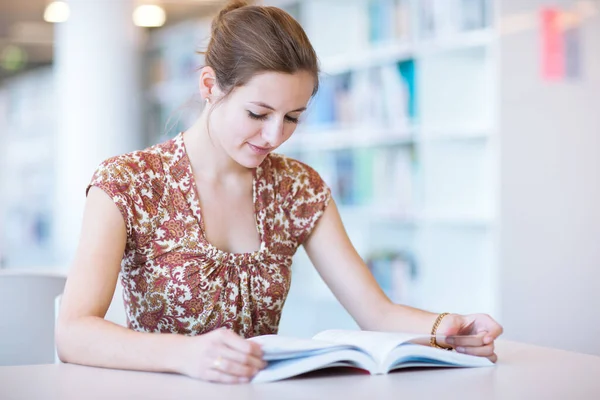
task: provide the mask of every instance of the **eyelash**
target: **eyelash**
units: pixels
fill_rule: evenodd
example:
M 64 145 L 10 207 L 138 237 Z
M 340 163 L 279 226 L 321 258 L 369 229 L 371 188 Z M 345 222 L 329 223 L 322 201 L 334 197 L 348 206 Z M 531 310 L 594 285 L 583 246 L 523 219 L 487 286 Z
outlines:
M 252 119 L 256 120 L 260 120 L 262 121 L 267 119 L 267 115 L 262 115 L 254 114 L 253 112 L 249 111 L 248 112 L 248 116 Z M 285 116 L 286 123 L 287 122 L 297 124 L 300 122 L 298 118 L 288 117 L 290 116 Z

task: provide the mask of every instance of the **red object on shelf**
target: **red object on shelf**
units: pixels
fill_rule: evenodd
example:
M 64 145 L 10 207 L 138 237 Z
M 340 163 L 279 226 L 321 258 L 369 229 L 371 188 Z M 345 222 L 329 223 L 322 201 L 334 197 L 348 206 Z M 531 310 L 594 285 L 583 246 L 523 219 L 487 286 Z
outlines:
M 549 81 L 558 81 L 564 79 L 565 73 L 565 47 L 564 40 L 560 18 L 561 18 L 561 11 L 555 8 L 545 8 L 541 10 L 541 53 L 542 79 Z

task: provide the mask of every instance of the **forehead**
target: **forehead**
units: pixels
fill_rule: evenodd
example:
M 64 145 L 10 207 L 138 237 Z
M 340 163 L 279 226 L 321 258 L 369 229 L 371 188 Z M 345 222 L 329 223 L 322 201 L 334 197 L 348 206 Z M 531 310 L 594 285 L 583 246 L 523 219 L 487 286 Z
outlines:
M 260 101 L 275 107 L 280 106 L 305 106 L 310 99 L 314 88 L 314 79 L 310 73 L 302 71 L 292 74 L 274 72 L 268 72 L 257 74 L 244 86 L 237 88 L 236 92 L 245 101 Z

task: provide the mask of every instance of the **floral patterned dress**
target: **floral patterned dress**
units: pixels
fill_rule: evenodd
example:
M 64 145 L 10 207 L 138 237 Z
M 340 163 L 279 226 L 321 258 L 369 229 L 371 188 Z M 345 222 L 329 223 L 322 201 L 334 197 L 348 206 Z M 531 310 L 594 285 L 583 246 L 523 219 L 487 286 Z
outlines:
M 89 186 L 99 187 L 111 197 L 124 218 L 127 232 L 127 242 L 121 265 L 121 280 L 129 328 L 139 331 L 198 335 L 224 326 L 245 337 L 277 333 L 281 313 L 290 285 L 292 256 L 309 235 L 330 201 L 330 190 L 317 173 L 305 164 L 281 155 L 271 154 L 253 172 L 253 197 L 257 230 L 261 240 L 260 250 L 250 253 L 229 253 L 218 249 L 208 242 L 204 233 L 199 198 L 181 132 L 175 138 L 143 150 L 108 159 L 98 167 Z

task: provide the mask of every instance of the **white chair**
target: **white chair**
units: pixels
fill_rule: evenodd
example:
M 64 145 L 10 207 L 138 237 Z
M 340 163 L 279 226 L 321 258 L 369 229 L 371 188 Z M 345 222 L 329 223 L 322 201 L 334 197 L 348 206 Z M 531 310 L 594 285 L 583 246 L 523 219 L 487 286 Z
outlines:
M 53 362 L 54 354 L 54 333 L 55 325 L 53 301 L 57 295 L 63 292 L 67 275 L 51 272 L 21 271 L 0 271 L 0 366 L 15 365 L 44 364 Z
M 123 299 L 123 293 L 122 286 L 119 279 L 115 288 L 115 291 L 110 305 L 105 316 L 105 319 L 114 323 L 125 327 L 127 326 L 127 322 Z M 62 297 L 62 293 L 54 298 L 54 311 L 55 321 L 59 320 L 58 319 Z M 57 351 L 55 344 L 53 345 L 54 351 L 54 363 L 61 363 Z

